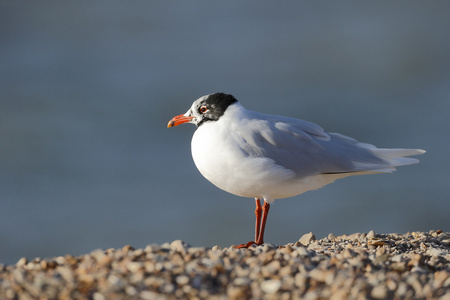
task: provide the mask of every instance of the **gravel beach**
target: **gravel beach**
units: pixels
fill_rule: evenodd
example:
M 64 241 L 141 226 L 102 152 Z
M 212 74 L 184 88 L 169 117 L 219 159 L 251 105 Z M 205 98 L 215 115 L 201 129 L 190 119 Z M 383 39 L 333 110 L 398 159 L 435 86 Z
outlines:
M 413 232 L 405 234 L 394 234 L 358 233 L 336 237 L 332 234 L 317 241 L 312 233 L 303 235 L 296 243 L 278 246 L 269 243 L 247 249 L 223 248 L 216 246 L 212 248 L 193 247 L 179 240 L 159 245 L 149 245 L 144 249 L 135 249 L 128 245 L 120 249 L 96 250 L 88 254 L 76 257 L 69 255 L 46 259 L 32 259 L 22 258 L 14 265 L 0 265 L 0 299 L 92 299 L 96 300 L 111 299 L 330 299 L 450 299 L 450 233 L 438 230 L 427 232 Z

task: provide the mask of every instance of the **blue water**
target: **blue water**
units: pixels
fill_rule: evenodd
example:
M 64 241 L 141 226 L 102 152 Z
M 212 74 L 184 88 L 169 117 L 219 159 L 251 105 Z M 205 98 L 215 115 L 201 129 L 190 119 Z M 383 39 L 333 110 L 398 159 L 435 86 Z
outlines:
M 0 263 L 14 263 L 22 256 L 33 258 L 86 253 L 98 248 L 121 247 L 128 243 L 136 247 L 182 239 L 196 246 L 231 245 L 253 239 L 254 201 L 228 194 L 212 186 L 196 170 L 190 154 L 190 140 L 195 128 L 189 125 L 166 129 L 169 118 L 187 110 L 195 99 L 205 94 L 221 91 L 234 94 L 245 107 L 267 113 L 301 118 L 318 123 L 328 131 L 339 132 L 381 147 L 423 148 L 428 151 L 417 165 L 403 167 L 393 174 L 346 178 L 319 190 L 276 202 L 271 209 L 266 231 L 266 241 L 279 244 L 296 241 L 302 234 L 312 231 L 320 238 L 332 232 L 336 235 L 373 230 L 386 233 L 436 229 L 450 230 L 450 163 L 447 152 L 450 146 L 450 34 L 449 2 L 348 3 L 291 1 L 280 3 L 258 1 L 217 3 L 207 1 L 173 2 L 33 2 L 1 1 L 0 9 Z

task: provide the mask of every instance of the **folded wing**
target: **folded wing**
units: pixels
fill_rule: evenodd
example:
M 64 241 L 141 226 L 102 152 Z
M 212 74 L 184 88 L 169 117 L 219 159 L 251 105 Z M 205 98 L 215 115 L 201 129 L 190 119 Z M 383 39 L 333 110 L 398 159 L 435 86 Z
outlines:
M 246 124 L 236 133 L 236 137 L 242 150 L 249 156 L 270 158 L 276 164 L 293 171 L 297 177 L 304 177 L 322 174 L 328 174 L 362 172 L 367 173 L 390 172 L 394 171 L 396 166 L 418 163 L 417 159 L 404 157 L 426 153 L 420 149 L 382 149 L 370 144 L 362 143 L 354 139 L 338 133 L 327 133 L 319 126 L 313 123 L 302 120 L 278 116 L 265 115 L 254 112 L 253 118 L 242 121 Z

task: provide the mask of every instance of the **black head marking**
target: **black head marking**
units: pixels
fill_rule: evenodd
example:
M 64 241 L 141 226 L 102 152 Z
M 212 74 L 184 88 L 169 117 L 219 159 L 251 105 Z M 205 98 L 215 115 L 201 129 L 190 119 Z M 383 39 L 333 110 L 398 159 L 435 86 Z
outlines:
M 215 93 L 205 97 L 200 101 L 198 103 L 195 108 L 196 109 L 196 113 L 200 115 L 201 117 L 197 125 L 198 126 L 205 122 L 210 121 L 217 121 L 225 112 L 228 107 L 233 104 L 237 102 L 237 99 L 233 96 L 228 94 L 220 93 Z

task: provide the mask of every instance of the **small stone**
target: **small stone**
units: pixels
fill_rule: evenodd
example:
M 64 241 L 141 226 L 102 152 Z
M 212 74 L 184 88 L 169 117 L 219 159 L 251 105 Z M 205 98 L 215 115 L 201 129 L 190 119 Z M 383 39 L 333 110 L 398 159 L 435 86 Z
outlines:
M 405 260 L 403 256 L 404 255 L 399 255 L 401 254 L 393 256 L 391 258 L 392 263 L 393 262 L 404 262 Z
M 374 239 L 376 236 L 375 232 L 372 230 L 366 235 L 366 238 L 370 240 L 370 239 Z
M 170 249 L 181 253 L 184 254 L 188 253 L 187 252 L 187 250 L 190 246 L 189 244 L 181 240 L 174 240 L 170 245 Z
M 408 289 L 408 287 L 406 283 L 404 282 L 400 282 L 396 291 L 396 294 L 401 297 L 405 297 L 407 293 Z
M 94 293 L 92 297 L 93 297 L 93 300 L 106 300 L 105 296 L 98 292 Z
M 59 256 L 54 259 L 54 260 L 57 264 L 62 265 L 66 263 L 69 258 L 69 255 L 67 258 L 62 256 Z
M 381 246 L 388 245 L 388 243 L 384 241 L 380 240 L 373 239 L 368 241 L 368 245 L 373 246 Z
M 440 242 L 442 243 L 450 246 L 450 239 L 445 239 Z
M 298 247 L 302 246 L 303 248 L 303 244 L 298 241 L 293 244 L 294 247 Z
M 151 291 L 141 291 L 139 295 L 139 299 L 148 300 L 163 299 L 167 299 L 167 297 L 165 297 L 159 294 L 155 293 Z
M 150 244 L 152 245 L 147 245 L 144 250 L 147 253 L 154 253 L 158 252 L 161 248 L 161 246 L 156 244 Z
M 361 235 L 360 233 L 355 233 L 353 234 L 352 234 L 348 236 L 347 235 L 347 239 L 354 242 L 358 242 Z
M 376 299 L 386 299 L 387 295 L 387 291 L 385 286 L 383 285 L 379 285 L 375 287 L 374 287 L 371 292 L 371 296 Z
M 288 276 L 290 277 L 291 276 L 296 273 L 295 272 L 295 271 L 293 267 L 289 265 L 283 267 L 279 270 L 279 274 L 281 277 Z
M 189 277 L 185 275 L 178 275 L 176 279 L 176 283 L 179 285 L 185 285 L 189 283 Z
M 267 280 L 262 282 L 261 284 L 261 288 L 265 293 L 272 294 L 276 293 L 279 290 L 281 286 L 281 282 L 280 280 L 272 279 L 271 280 Z
M 261 268 L 261 274 L 265 277 L 269 277 L 273 275 L 278 273 L 281 267 L 280 261 L 278 260 L 274 260 L 269 263 Z
M 326 282 L 327 284 L 331 284 L 333 280 L 334 276 L 333 271 L 326 271 L 318 269 L 314 269 L 310 271 L 310 277 L 315 280 L 322 283 Z
M 298 287 L 302 287 L 301 288 L 306 286 L 308 280 L 306 276 L 305 276 L 301 273 L 297 273 L 294 278 L 295 285 Z
M 23 270 L 18 269 L 14 269 L 11 274 L 13 278 L 16 282 L 23 282 L 25 277 L 25 271 Z
M 58 263 L 52 260 L 42 260 L 40 263 L 41 268 L 45 270 L 53 269 L 57 267 L 58 265 Z
M 162 249 L 170 249 L 170 246 L 171 244 L 167 242 L 166 242 L 160 245 L 161 250 Z
M 331 295 L 330 300 L 337 300 L 348 299 L 349 297 L 348 292 L 344 290 L 338 290 Z
M 331 232 L 328 236 L 328 239 L 332 242 L 334 242 L 336 239 L 335 235 L 332 233 Z
M 61 266 L 60 268 L 59 266 L 57 271 L 62 277 L 66 282 L 70 282 L 74 279 L 74 275 L 73 271 L 70 267 L 66 266 Z
M 433 248 L 426 250 L 426 254 L 430 256 L 441 256 L 446 254 L 448 254 L 444 252 L 439 249 Z
M 399 272 L 404 272 L 406 269 L 406 264 L 403 262 L 395 262 L 391 264 L 391 269 Z
M 233 281 L 234 285 L 239 286 L 248 286 L 251 282 L 250 278 L 246 277 L 238 277 Z
M 134 249 L 133 247 L 129 245 L 125 245 L 122 249 L 122 251 L 126 253 L 130 251 L 133 251 Z
M 28 262 L 28 259 L 25 257 L 21 257 L 23 258 L 20 258 L 16 264 L 17 267 L 21 267 L 25 266 Z
M 282 251 L 288 254 L 292 253 L 293 251 L 292 247 L 289 245 L 285 246 L 287 247 L 282 248 Z
M 176 287 L 171 283 L 167 283 L 163 285 L 162 290 L 164 293 L 169 294 L 173 293 L 175 291 Z
M 144 263 L 140 262 L 129 262 L 126 266 L 129 271 L 135 273 L 133 272 L 138 272 L 140 270 L 144 270 L 145 268 L 145 267 Z
M 190 254 L 201 254 L 205 252 L 205 248 L 201 247 L 190 247 L 189 244 L 185 243 L 186 246 L 187 244 L 187 252 Z
M 450 273 L 446 271 L 437 271 L 434 275 L 434 285 L 438 288 L 440 288 L 446 280 L 450 277 Z
M 126 285 L 125 281 L 121 278 L 115 275 L 110 275 L 109 277 L 108 275 L 107 281 L 110 285 L 116 288 L 121 288 L 125 286 Z M 92 276 L 86 281 L 94 282 L 94 278 Z
M 242 286 L 234 286 L 230 285 L 227 289 L 227 294 L 228 298 L 233 300 L 244 299 L 248 298 L 246 295 L 247 288 Z
M 379 247 L 376 252 L 376 256 L 378 257 L 386 254 L 386 247 Z
M 5 293 L 6 297 L 9 299 L 18 299 L 18 295 L 17 297 L 15 293 L 12 289 L 7 289 Z
M 300 243 L 305 246 L 308 246 L 311 242 L 316 240 L 316 239 L 315 235 L 311 232 L 307 234 L 304 234 L 299 240 Z
M 296 253 L 300 256 L 309 256 L 309 254 L 310 254 L 306 248 L 307 247 L 301 246 L 297 248 L 294 253 Z
M 135 258 L 136 257 L 137 258 L 142 256 L 145 255 L 145 251 L 142 249 L 136 249 L 133 254 Z
M 137 293 L 137 291 L 135 287 L 131 286 L 127 286 L 125 290 L 126 294 L 129 296 L 135 296 Z
M 414 254 L 411 258 L 411 259 L 408 263 L 409 266 L 418 266 L 423 263 L 423 262 L 425 258 L 423 255 L 419 254 Z
M 269 251 L 277 248 L 274 244 L 266 243 L 265 242 L 262 246 L 262 250 L 263 252 L 267 252 Z
M 395 291 L 397 287 L 397 283 L 394 281 L 390 279 L 389 278 L 386 282 L 386 284 L 387 288 L 391 291 Z
M 447 293 L 439 298 L 441 300 L 450 300 L 450 291 L 447 292 Z

